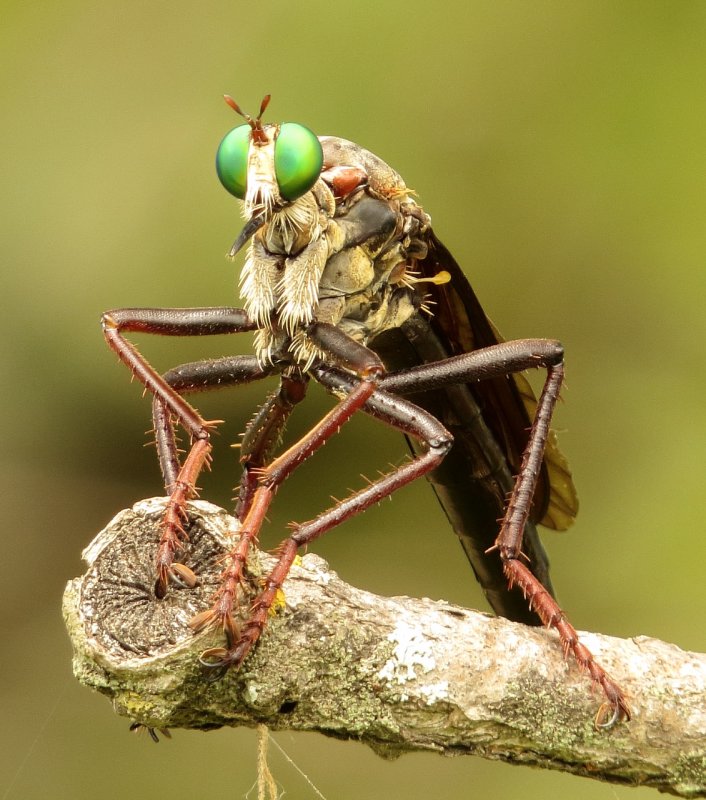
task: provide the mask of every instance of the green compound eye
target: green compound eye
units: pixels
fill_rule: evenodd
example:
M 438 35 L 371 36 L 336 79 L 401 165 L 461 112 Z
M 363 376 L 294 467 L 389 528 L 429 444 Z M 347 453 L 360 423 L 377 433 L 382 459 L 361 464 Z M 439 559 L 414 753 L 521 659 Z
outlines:
M 225 135 L 218 148 L 216 156 L 216 168 L 218 176 L 225 189 L 239 199 L 244 199 L 246 194 L 248 156 L 250 143 L 251 128 L 250 124 L 243 124 L 233 129 Z
M 293 201 L 305 194 L 315 183 L 321 172 L 323 161 L 323 153 L 321 145 L 315 134 L 306 127 L 296 123 L 282 123 L 275 145 L 275 171 L 280 193 L 285 200 Z

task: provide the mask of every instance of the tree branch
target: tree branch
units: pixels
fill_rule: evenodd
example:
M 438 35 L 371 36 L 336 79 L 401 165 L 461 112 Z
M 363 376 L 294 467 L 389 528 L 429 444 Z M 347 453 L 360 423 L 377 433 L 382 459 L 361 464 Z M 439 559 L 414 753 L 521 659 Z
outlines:
M 196 657 L 206 647 L 223 645 L 219 631 L 193 636 L 186 622 L 208 606 L 222 567 L 220 560 L 237 530 L 237 522 L 220 509 L 202 501 L 190 504 L 189 564 L 201 578 L 195 589 L 173 589 L 161 602 L 154 598 L 154 555 L 164 499 L 152 499 L 120 513 L 84 552 L 89 571 L 67 584 L 63 610 L 74 648 L 74 671 L 79 681 L 111 697 L 116 712 L 152 728 L 209 728 L 264 723 L 273 729 L 317 730 L 327 735 L 361 740 L 388 757 L 415 750 L 432 750 L 448 754 L 467 754 L 565 771 L 622 784 L 647 785 L 685 797 L 706 797 L 706 657 L 644 636 L 626 640 L 585 633 L 581 639 L 628 693 L 634 718 L 610 731 L 595 731 L 592 721 L 602 700 L 572 660 L 565 661 L 556 636 L 548 630 L 534 629 L 440 602 L 402 597 L 382 598 L 344 584 L 322 559 L 309 554 L 293 569 L 284 589 L 286 606 L 272 619 L 257 648 L 241 668 L 212 683 L 205 680 Z M 255 585 L 272 558 L 255 553 L 247 566 Z

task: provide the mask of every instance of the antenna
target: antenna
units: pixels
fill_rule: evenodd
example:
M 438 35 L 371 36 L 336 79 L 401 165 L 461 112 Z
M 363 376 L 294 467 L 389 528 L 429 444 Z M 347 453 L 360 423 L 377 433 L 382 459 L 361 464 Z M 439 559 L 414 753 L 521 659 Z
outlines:
M 237 113 L 245 119 L 252 129 L 252 142 L 257 145 L 264 145 L 268 143 L 268 140 L 261 123 L 261 118 L 269 103 L 271 98 L 269 94 L 265 95 L 261 103 L 259 112 L 256 118 L 253 118 L 242 110 L 235 100 L 230 96 L 226 94 L 224 97 L 225 102 Z

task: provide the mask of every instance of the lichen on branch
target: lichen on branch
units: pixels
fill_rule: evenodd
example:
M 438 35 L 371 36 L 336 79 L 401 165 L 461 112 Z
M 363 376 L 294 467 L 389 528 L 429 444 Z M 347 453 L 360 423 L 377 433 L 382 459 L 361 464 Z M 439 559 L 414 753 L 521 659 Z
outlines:
M 165 499 L 145 500 L 118 514 L 83 553 L 88 565 L 85 575 L 68 583 L 64 598 L 64 615 L 74 649 L 74 671 L 80 682 L 109 696 L 117 713 L 151 728 L 213 729 L 222 726 L 267 724 L 272 729 L 316 730 L 327 735 L 364 741 L 384 756 L 419 750 L 473 755 L 560 770 L 628 785 L 647 785 L 685 797 L 706 797 L 706 657 L 644 636 L 625 640 L 583 632 L 580 637 L 628 694 L 634 718 L 608 732 L 595 730 L 593 723 L 601 698 L 572 660 L 565 660 L 555 634 L 437 601 L 404 597 L 383 598 L 345 584 L 322 559 L 310 554 L 294 566 L 284 586 L 284 604 L 243 666 L 217 681 L 206 680 L 197 656 L 206 648 L 223 644 L 219 631 L 193 635 L 188 619 L 207 608 L 222 569 L 222 558 L 237 534 L 237 522 L 221 509 L 204 502 L 190 503 L 188 564 L 200 577 L 196 588 L 173 588 L 162 601 L 154 596 L 154 556 Z M 255 591 L 272 558 L 255 552 L 247 564 Z

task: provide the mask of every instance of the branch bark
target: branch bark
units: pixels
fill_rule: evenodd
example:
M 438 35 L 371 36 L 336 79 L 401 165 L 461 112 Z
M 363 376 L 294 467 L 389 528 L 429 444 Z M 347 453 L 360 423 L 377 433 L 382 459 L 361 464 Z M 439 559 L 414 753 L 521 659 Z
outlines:
M 196 657 L 204 648 L 223 645 L 218 631 L 193 636 L 186 622 L 208 606 L 222 567 L 219 561 L 237 532 L 237 522 L 224 511 L 203 501 L 190 504 L 189 563 L 201 580 L 195 589 L 174 589 L 161 601 L 154 599 L 154 555 L 164 499 L 146 500 L 117 515 L 84 552 L 88 572 L 66 585 L 64 615 L 74 648 L 74 672 L 80 682 L 109 696 L 117 713 L 153 728 L 212 728 L 263 723 L 273 729 L 316 730 L 333 737 L 361 739 L 387 758 L 415 750 L 432 750 L 448 754 L 465 754 L 560 770 L 627 785 L 647 785 L 684 797 L 706 797 L 706 655 L 684 652 L 674 645 L 641 636 L 626 640 L 586 633 L 581 638 L 628 694 L 634 719 L 607 732 L 595 731 L 592 721 L 602 700 L 572 661 L 565 661 L 555 634 L 428 599 L 378 597 L 346 584 L 316 555 L 305 555 L 284 585 L 285 603 L 242 668 L 213 683 L 205 680 Z M 272 558 L 256 552 L 247 566 L 255 587 Z

